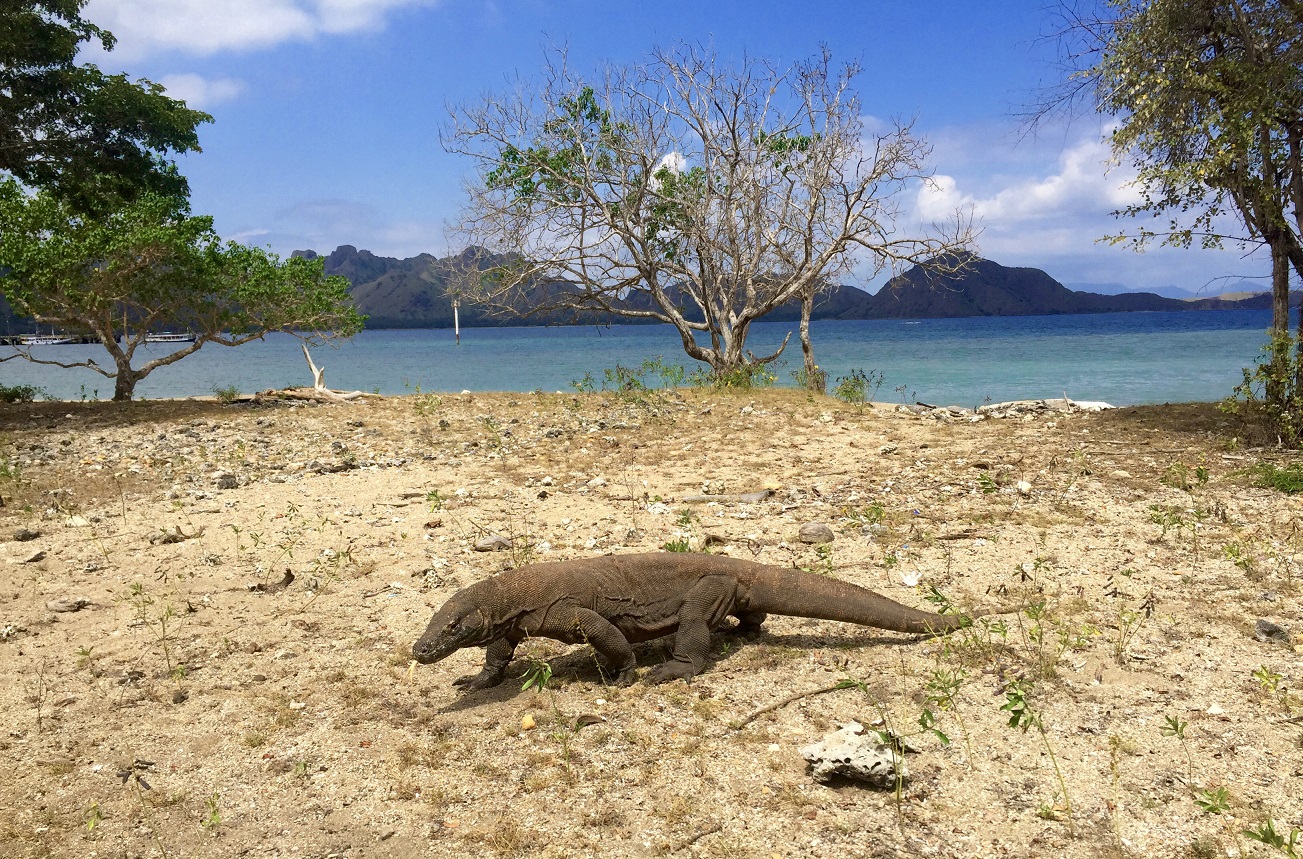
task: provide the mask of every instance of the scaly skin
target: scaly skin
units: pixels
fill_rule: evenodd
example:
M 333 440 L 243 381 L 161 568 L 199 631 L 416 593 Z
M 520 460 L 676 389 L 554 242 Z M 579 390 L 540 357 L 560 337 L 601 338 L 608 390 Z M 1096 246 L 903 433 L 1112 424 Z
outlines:
M 458 590 L 438 611 L 411 650 L 414 660 L 426 664 L 437 662 L 463 647 L 487 646 L 483 671 L 454 681 L 466 689 L 483 689 L 499 684 L 519 642 L 530 636 L 591 645 L 619 686 L 633 682 L 636 664 L 631 644 L 674 634 L 673 657 L 648 673 L 648 683 L 691 678 L 703 669 L 710 650 L 711 632 L 732 615 L 745 631 L 758 629 L 768 613 L 841 621 L 908 633 L 943 634 L 971 623 L 971 616 L 942 615 L 910 608 L 867 589 L 823 576 L 721 556 L 677 552 L 611 556 L 527 565 Z

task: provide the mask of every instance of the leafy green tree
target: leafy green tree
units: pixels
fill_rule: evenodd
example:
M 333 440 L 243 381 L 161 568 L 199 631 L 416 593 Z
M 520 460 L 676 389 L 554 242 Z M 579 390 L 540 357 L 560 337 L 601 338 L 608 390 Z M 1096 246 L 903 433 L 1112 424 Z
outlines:
M 806 378 L 821 378 L 808 339 L 808 312 L 817 294 L 855 266 L 883 270 L 936 258 L 969 242 L 969 230 L 959 219 L 948 235 L 900 234 L 895 225 L 900 194 L 929 178 L 926 161 L 931 149 L 906 123 L 869 130 L 854 84 L 860 70 L 855 64 L 834 68 L 828 53 L 786 69 L 753 57 L 729 68 L 710 51 L 683 46 L 653 52 L 646 62 L 582 77 L 556 56 L 538 83 L 456 109 L 443 141 L 447 150 L 469 156 L 475 168 L 461 229 L 466 242 L 512 259 L 473 285 L 480 300 L 526 311 L 590 310 L 674 324 L 688 355 L 709 365 L 717 379 L 743 378 L 780 356 L 787 341 L 771 354 L 756 356 L 745 347 L 753 323 L 789 301 L 803 304 Z
M 210 342 L 233 347 L 260 338 L 270 331 L 287 331 L 310 341 L 350 336 L 360 330 L 363 321 L 352 305 L 345 278 L 324 275 L 322 259 L 291 258 L 283 261 L 265 250 L 219 240 L 209 217 L 192 216 L 179 198 L 147 193 L 109 213 L 89 217 L 48 191 L 30 195 L 11 179 L 0 182 L 0 289 L 16 311 L 69 333 L 94 337 L 110 353 L 111 369 L 91 360 L 68 362 L 39 359 L 29 352 L 19 353 L 31 361 L 68 368 L 85 367 L 115 381 L 114 400 L 130 400 L 137 383 L 155 370 L 184 358 Z M 193 331 L 197 338 L 169 353 L 135 363 L 148 333 L 161 325 Z
M 161 86 L 145 80 L 131 81 L 124 75 L 107 75 L 93 65 L 78 65 L 75 60 L 80 44 L 95 41 L 110 51 L 115 43 L 112 35 L 80 17 L 87 0 L 8 0 L 0 5 L 0 171 L 8 172 L 25 184 L 51 190 L 85 211 L 112 205 L 113 198 L 131 198 L 144 191 L 186 197 L 188 184 L 167 159 L 170 154 L 199 150 L 196 127 L 212 117 L 165 95 Z
M 1179 247 L 1218 247 L 1228 240 L 1264 246 L 1270 253 L 1273 297 L 1272 355 L 1265 386 L 1267 405 L 1297 424 L 1303 400 L 1303 362 L 1298 361 L 1303 341 L 1289 332 L 1290 271 L 1303 278 L 1303 38 L 1303 5 L 1296 0 L 1109 0 L 1090 9 L 1069 6 L 1068 52 L 1077 69 L 1058 96 L 1091 95 L 1098 109 L 1117 118 L 1111 141 L 1119 158 L 1134 162 L 1141 201 L 1118 214 L 1158 218 L 1161 225 L 1144 225 L 1132 234 L 1113 237 L 1141 248 L 1154 242 Z M 1240 223 L 1243 234 L 1226 235 L 1226 215 Z

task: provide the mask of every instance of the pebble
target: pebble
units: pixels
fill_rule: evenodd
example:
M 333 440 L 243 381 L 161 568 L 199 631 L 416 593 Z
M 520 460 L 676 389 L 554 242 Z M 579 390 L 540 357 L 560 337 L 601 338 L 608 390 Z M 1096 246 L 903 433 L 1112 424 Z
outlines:
M 1287 644 L 1291 641 L 1291 635 L 1287 629 L 1266 619 L 1258 619 L 1255 624 L 1254 636 L 1258 641 L 1265 642 Z
M 835 537 L 833 530 L 827 524 L 818 522 L 812 522 L 801 525 L 799 532 L 799 541 L 808 544 L 823 544 L 832 542 Z
M 473 549 L 478 552 L 486 552 L 506 550 L 512 547 L 511 541 L 499 535 L 492 535 L 477 542 Z
M 84 597 L 78 596 L 61 598 L 47 602 L 46 607 L 49 611 L 60 613 L 75 612 L 92 604 L 90 599 Z
M 27 542 L 39 538 L 42 534 L 38 531 L 32 530 L 25 528 L 21 528 L 16 531 L 13 536 L 13 540 L 19 542 Z

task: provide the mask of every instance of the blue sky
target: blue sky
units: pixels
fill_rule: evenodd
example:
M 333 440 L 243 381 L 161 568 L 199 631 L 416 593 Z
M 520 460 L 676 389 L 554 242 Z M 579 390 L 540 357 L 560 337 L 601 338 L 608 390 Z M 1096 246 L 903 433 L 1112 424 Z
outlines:
M 620 2 L 517 0 L 90 0 L 84 14 L 119 37 L 116 51 L 84 55 L 103 68 L 157 81 L 216 120 L 200 130 L 203 152 L 182 158 L 195 212 L 212 214 L 221 235 L 284 253 L 307 247 L 324 253 L 346 243 L 390 257 L 453 251 L 443 233 L 462 203 L 461 181 L 470 165 L 442 151 L 438 138 L 449 104 L 471 100 L 538 72 L 548 46 L 567 46 L 574 67 L 638 62 L 650 48 L 682 40 L 711 44 L 726 59 L 750 54 L 784 62 L 807 58 L 827 44 L 836 59 L 861 61 L 860 92 L 865 112 L 877 118 L 911 118 L 932 144 L 937 189 L 911 193 L 899 228 L 907 231 L 965 205 L 981 226 L 980 252 L 1003 264 L 1043 268 L 1062 282 L 1120 282 L 1137 289 L 1174 284 L 1192 290 L 1221 291 L 1216 278 L 1261 277 L 1266 265 L 1235 248 L 1220 252 L 1159 250 L 1140 254 L 1095 242 L 1121 225 L 1108 213 L 1130 198 L 1125 165 L 1109 168 L 1102 121 L 1091 115 L 1028 139 L 1018 116 L 1057 75 L 1054 45 L 1043 38 L 1055 25 L 1041 4 L 1024 0 L 847 0 L 836 2 Z

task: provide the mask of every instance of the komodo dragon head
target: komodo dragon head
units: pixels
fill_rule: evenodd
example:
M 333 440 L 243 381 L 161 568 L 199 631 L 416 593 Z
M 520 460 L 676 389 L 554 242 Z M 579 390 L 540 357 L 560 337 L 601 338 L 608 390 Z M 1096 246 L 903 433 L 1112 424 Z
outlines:
M 495 629 L 481 606 L 486 597 L 477 586 L 473 585 L 456 593 L 436 612 L 425 631 L 412 647 L 412 659 L 423 664 L 431 664 L 440 661 L 461 648 L 488 645 L 495 636 Z

